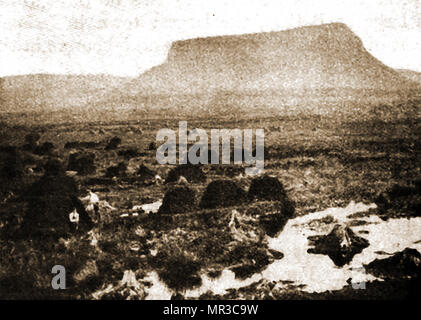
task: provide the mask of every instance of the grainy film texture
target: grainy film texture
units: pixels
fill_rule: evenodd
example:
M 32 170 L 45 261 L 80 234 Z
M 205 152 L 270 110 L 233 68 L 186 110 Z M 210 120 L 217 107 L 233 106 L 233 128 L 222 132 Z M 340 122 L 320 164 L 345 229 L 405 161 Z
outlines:
M 54 0 L 0 1 L 0 299 L 324 299 L 400 299 L 417 297 L 421 289 L 421 2 L 417 0 L 331 1 L 286 1 Z

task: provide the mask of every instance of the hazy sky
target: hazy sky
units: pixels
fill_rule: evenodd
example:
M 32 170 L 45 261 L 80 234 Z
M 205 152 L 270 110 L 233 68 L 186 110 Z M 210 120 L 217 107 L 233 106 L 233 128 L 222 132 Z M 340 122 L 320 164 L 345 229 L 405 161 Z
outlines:
M 421 71 L 421 0 L 300 0 L 296 1 L 284 0 L 90 0 L 0 0 L 0 76 L 30 73 L 70 73 L 74 74 L 103 73 L 135 76 L 154 65 L 162 62 L 172 41 L 202 36 L 249 33 L 282 30 L 299 26 L 335 22 L 345 22 L 363 41 L 365 46 L 371 53 L 389 66 Z

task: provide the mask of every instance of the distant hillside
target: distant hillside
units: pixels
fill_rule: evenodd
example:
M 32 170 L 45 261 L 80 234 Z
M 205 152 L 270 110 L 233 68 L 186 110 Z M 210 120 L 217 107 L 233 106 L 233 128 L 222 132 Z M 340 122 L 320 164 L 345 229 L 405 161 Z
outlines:
M 25 75 L 5 77 L 0 79 L 0 111 L 37 111 L 68 107 L 83 107 L 101 100 L 105 97 L 108 92 L 131 80 L 132 78 L 116 77 L 105 75 L 61 75 L 39 74 L 32 74 L 30 75 Z

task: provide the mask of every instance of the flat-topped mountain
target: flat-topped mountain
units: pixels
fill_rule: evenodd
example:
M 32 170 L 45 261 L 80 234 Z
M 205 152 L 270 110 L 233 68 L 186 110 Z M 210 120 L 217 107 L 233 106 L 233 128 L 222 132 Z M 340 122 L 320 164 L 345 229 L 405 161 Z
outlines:
M 395 70 L 385 65 L 368 53 L 360 39 L 343 23 L 334 23 L 325 25 L 302 27 L 286 31 L 201 38 L 173 42 L 166 62 L 153 68 L 131 81 L 113 91 L 106 104 L 119 105 L 155 105 L 168 108 L 172 105 L 205 105 L 212 109 L 212 104 L 221 105 L 231 105 L 242 100 L 241 105 L 287 104 L 298 96 L 312 96 L 323 97 L 327 93 L 349 98 L 363 91 L 389 92 L 406 91 L 417 86 L 414 82 Z
M 9 110 L 82 106 L 99 108 L 136 108 L 140 110 L 182 108 L 199 111 L 204 110 L 219 112 L 229 112 L 231 108 L 281 108 L 293 105 L 306 106 L 335 103 L 339 101 L 357 101 L 361 104 L 403 99 L 419 89 L 419 84 L 406 75 L 385 65 L 374 57 L 365 49 L 361 40 L 342 22 L 322 25 L 302 27 L 285 31 L 200 38 L 173 42 L 166 61 L 133 79 L 102 76 L 62 76 L 32 75 L 20 77 L 8 77 L 3 80 L 1 97 Z

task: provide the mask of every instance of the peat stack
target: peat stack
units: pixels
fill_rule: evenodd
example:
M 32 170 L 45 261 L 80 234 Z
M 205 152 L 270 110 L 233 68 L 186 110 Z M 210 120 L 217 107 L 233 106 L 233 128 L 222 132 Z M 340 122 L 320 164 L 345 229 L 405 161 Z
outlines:
M 248 193 L 248 199 L 251 201 L 255 200 L 262 201 L 278 201 L 279 207 L 276 213 L 268 214 L 259 215 L 259 222 L 264 231 L 271 237 L 276 236 L 283 228 L 288 220 L 294 215 L 295 209 L 295 205 L 288 197 L 281 182 L 275 177 L 271 177 L 266 175 L 261 177 L 257 177 L 252 180 Z
M 210 183 L 206 188 L 200 202 L 200 208 L 210 208 L 227 207 L 242 204 L 246 199 L 246 192 L 233 181 L 229 180 L 215 180 Z
M 41 237 L 54 237 L 52 238 L 64 237 L 75 231 L 75 224 L 70 221 L 69 215 L 75 208 L 79 215 L 78 229 L 83 232 L 92 228 L 93 224 L 82 203 L 78 198 L 78 187 L 76 182 L 73 177 L 66 176 L 58 160 L 50 160 L 45 167 L 45 172 L 44 176 L 30 186 L 21 196 L 21 200 L 28 204 L 21 227 L 24 236 Z
M 280 201 L 287 199 L 287 195 L 281 182 L 275 177 L 265 175 L 261 177 L 257 177 L 252 180 L 248 193 L 248 198 L 251 200 L 255 200 Z
M 168 191 L 167 191 L 162 202 L 162 204 L 158 211 L 158 214 L 176 214 L 190 212 L 196 208 L 195 191 L 185 186 L 178 186 Z

